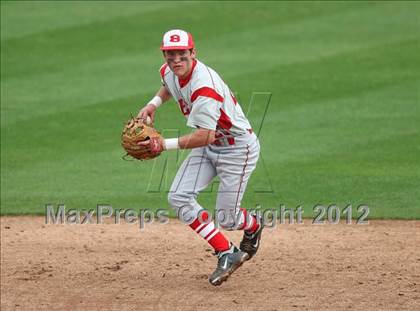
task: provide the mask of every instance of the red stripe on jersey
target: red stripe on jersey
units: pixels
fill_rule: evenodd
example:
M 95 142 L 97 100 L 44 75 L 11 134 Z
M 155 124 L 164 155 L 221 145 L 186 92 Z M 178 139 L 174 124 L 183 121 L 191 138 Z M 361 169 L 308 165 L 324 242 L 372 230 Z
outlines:
M 224 102 L 224 98 L 220 95 L 213 89 L 208 87 L 202 87 L 193 92 L 193 93 L 191 96 L 191 103 L 192 103 L 200 96 L 212 98 L 218 101 L 223 103 Z
M 232 123 L 228 115 L 220 108 L 220 110 L 221 114 L 217 123 L 218 126 L 223 129 L 228 130 L 232 127 Z
M 191 78 L 194 70 L 197 63 L 197 62 L 194 58 L 192 68 L 190 72 L 186 78 L 182 79 L 178 78 L 179 84 L 182 89 L 185 85 L 187 85 Z
M 162 65 L 160 69 L 160 74 L 163 80 L 165 73 L 166 69 L 168 65 L 167 63 L 166 63 Z

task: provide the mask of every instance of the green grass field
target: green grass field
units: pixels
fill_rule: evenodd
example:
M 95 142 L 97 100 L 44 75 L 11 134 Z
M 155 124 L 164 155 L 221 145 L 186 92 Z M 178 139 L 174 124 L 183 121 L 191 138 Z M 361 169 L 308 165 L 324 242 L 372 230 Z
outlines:
M 261 129 L 262 160 L 251 180 L 243 205 L 250 208 L 260 203 L 264 208 L 276 208 L 282 203 L 289 207 L 304 206 L 306 217 L 311 217 L 314 204 L 336 204 L 340 206 L 366 204 L 370 207 L 370 218 L 420 219 L 420 2 L 324 2 L 320 3 L 254 2 L 195 3 L 185 2 L 7 2 L 1 1 L 1 214 L 42 214 L 46 203 L 63 203 L 68 208 L 92 209 L 98 204 L 108 204 L 115 208 L 168 208 L 165 191 L 176 171 L 176 153 L 168 153 L 167 175 L 158 189 L 166 158 L 162 156 L 155 162 L 126 162 L 121 159 L 120 134 L 123 122 L 153 96 L 160 84 L 159 69 L 163 61 L 159 48 L 162 34 L 170 28 L 183 28 L 194 34 L 199 59 L 218 71 L 236 94 L 247 112 L 253 92 L 272 92 L 271 101 Z M 155 126 L 173 137 L 178 128 L 182 134 L 189 131 L 176 103 L 172 100 L 159 110 Z M 267 95 L 256 95 L 249 116 L 255 127 L 262 122 Z M 207 208 L 213 208 L 216 192 L 209 191 L 200 195 L 200 202 Z

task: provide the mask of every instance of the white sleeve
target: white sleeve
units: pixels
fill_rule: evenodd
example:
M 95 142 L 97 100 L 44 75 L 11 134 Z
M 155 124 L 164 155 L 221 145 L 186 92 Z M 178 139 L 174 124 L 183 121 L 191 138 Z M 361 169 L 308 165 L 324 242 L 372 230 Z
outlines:
M 219 102 L 211 98 L 201 97 L 193 103 L 192 108 L 187 121 L 187 126 L 194 128 L 203 128 L 211 130 L 215 130 L 217 125 L 218 120 L 220 116 L 220 107 Z

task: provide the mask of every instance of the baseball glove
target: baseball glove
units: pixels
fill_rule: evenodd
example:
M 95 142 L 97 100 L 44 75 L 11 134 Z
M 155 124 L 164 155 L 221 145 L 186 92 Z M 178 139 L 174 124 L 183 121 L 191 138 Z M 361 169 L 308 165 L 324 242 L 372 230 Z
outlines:
M 152 139 L 160 139 L 161 137 L 160 133 L 155 129 L 151 126 L 149 126 L 143 122 L 140 118 L 134 118 L 132 117 L 127 123 L 124 127 L 121 136 L 121 144 L 126 152 L 126 156 L 130 156 L 136 159 L 145 160 L 152 159 L 160 155 L 160 152 L 155 152 L 151 149 L 150 144 L 146 146 L 139 145 L 138 143 L 144 141 Z

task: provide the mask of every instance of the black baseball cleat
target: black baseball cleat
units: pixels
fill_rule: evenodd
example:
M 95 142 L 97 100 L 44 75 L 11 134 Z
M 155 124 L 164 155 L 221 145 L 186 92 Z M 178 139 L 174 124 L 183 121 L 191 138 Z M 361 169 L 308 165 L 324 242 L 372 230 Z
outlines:
M 260 221 L 259 226 L 259 227 L 256 232 L 250 234 L 245 231 L 244 232 L 242 241 L 240 243 L 240 250 L 248 254 L 248 258 L 247 260 L 251 259 L 257 252 L 260 245 L 260 240 L 261 238 L 264 225 L 262 221 Z
M 209 277 L 209 281 L 212 285 L 216 286 L 220 285 L 228 279 L 230 275 L 242 265 L 248 258 L 248 253 L 243 252 L 233 245 L 232 245 L 230 249 L 224 252 L 216 253 L 218 257 L 218 261 L 216 269 Z

